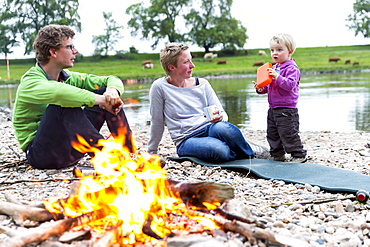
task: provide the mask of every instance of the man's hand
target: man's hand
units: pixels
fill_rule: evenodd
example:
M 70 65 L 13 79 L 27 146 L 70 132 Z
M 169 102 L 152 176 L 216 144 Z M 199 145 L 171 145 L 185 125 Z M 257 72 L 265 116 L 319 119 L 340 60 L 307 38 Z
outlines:
M 115 99 L 110 98 L 112 96 L 112 95 L 108 93 L 109 96 L 103 95 L 96 94 L 95 97 L 95 105 L 100 105 L 98 106 L 102 109 L 104 109 L 113 114 L 117 115 L 123 106 L 123 103 L 121 99 L 120 98 L 116 99 L 118 98 Z M 108 97 L 111 99 L 109 100 L 107 100 L 107 96 Z M 115 104 L 111 104 L 112 101 Z
M 117 89 L 110 87 L 111 88 L 107 88 L 104 94 L 105 100 L 108 104 L 113 105 L 115 105 L 122 101 L 121 100 L 118 92 Z

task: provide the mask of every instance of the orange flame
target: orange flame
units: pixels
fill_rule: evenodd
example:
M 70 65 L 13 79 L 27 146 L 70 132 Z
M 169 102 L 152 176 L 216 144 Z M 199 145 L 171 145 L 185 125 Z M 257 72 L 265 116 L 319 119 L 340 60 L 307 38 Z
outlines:
M 78 137 L 79 142 L 72 145 L 80 151 L 94 152 L 95 156 L 91 160 L 97 175 L 86 176 L 81 178 L 77 194 L 63 200 L 55 198 L 43 203 L 50 212 L 62 213 L 68 217 L 76 217 L 80 215 L 96 211 L 104 211 L 104 218 L 87 224 L 94 229 L 101 232 L 113 227 L 121 226 L 121 237 L 120 242 L 124 244 L 133 244 L 137 242 L 143 242 L 154 239 L 143 233 L 143 226 L 149 223 L 152 231 L 162 238 L 171 233 L 171 229 L 166 222 L 170 213 L 186 212 L 186 207 L 182 201 L 168 186 L 168 182 L 166 178 L 166 170 L 161 167 L 160 157 L 143 152 L 129 153 L 126 148 L 122 146 L 122 141 L 115 139 L 99 140 L 99 145 L 102 149 L 92 147 L 81 137 Z M 208 228 L 216 228 L 212 224 Z

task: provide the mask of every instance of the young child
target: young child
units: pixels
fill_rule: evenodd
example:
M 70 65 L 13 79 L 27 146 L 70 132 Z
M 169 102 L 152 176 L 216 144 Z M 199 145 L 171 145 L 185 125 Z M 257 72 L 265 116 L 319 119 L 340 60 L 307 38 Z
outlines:
M 299 134 L 299 118 L 297 105 L 299 94 L 300 70 L 295 62 L 291 57 L 296 49 L 295 42 L 290 34 L 276 34 L 270 41 L 270 46 L 271 56 L 275 64 L 272 68 L 267 69 L 273 80 L 270 84 L 262 88 L 257 88 L 256 83 L 254 82 L 257 94 L 268 94 L 269 107 L 267 121 L 267 139 L 270 146 L 270 153 L 274 161 L 286 161 L 285 153 L 291 154 L 290 162 L 302 163 L 307 161 L 306 155 L 307 151 L 303 147 Z

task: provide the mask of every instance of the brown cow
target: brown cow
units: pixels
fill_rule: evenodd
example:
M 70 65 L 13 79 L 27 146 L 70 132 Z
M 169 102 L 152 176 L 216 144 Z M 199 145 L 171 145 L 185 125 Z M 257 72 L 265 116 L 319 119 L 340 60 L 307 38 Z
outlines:
M 358 65 L 359 65 L 359 62 L 355 62 L 354 61 L 353 66 Z
M 351 62 L 351 60 L 347 60 L 346 59 L 345 64 L 350 64 Z
M 154 64 L 152 63 L 147 63 L 141 67 L 143 68 L 141 69 L 154 69 Z
M 146 60 L 144 61 L 143 61 L 141 65 L 144 66 L 146 64 L 152 64 L 152 60 Z
M 257 61 L 259 62 L 256 62 L 252 65 L 255 66 L 261 66 L 265 63 L 261 61 Z
M 220 60 L 216 63 L 219 64 L 226 64 L 226 60 Z
M 153 65 L 152 60 L 146 60 L 142 62 L 142 69 L 154 69 L 154 63 Z
M 339 58 L 331 57 L 330 59 L 329 57 L 329 62 L 337 62 L 342 59 Z

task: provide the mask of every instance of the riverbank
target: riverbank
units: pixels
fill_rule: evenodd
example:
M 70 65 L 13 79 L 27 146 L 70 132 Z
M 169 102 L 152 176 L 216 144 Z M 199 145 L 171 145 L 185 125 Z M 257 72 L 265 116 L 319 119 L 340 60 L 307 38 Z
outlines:
M 309 185 L 291 184 L 276 180 L 265 180 L 248 173 L 231 171 L 225 169 L 201 167 L 190 162 L 177 163 L 167 160 L 165 167 L 169 178 L 182 181 L 211 181 L 219 183 L 229 183 L 235 190 L 235 198 L 245 206 L 250 217 L 261 221 L 274 233 L 304 240 L 311 246 L 370 246 L 370 204 L 359 204 L 356 200 L 346 199 L 354 195 L 342 193 L 329 193 Z M 38 170 L 28 166 L 23 152 L 19 149 L 9 117 L 9 112 L 0 112 L 0 133 L 1 137 L 0 150 L 0 200 L 5 201 L 10 193 L 12 199 L 26 204 L 35 205 L 54 196 L 61 198 L 68 197 L 72 185 L 71 180 L 73 178 L 72 169 L 50 170 Z M 308 151 L 309 163 L 316 163 L 340 169 L 346 169 L 369 175 L 370 153 L 370 133 L 354 132 L 307 131 L 301 133 L 303 144 Z M 149 126 L 132 126 L 136 145 L 141 150 L 145 150 L 149 135 Z M 243 134 L 247 140 L 259 145 L 267 146 L 265 130 L 254 131 L 242 129 Z M 160 146 L 160 154 L 163 158 L 176 155 L 176 150 L 166 130 Z M 4 216 L 0 218 L 1 225 L 17 228 L 10 219 Z M 7 236 L 0 234 L 0 242 Z M 265 244 L 260 242 L 259 246 L 270 246 Z M 224 242 L 226 247 L 226 241 L 233 241 L 226 238 Z M 107 128 L 102 131 L 107 135 Z M 59 179 L 65 177 L 65 182 Z M 246 242 L 244 246 L 250 246 Z M 31 182 L 36 180 L 40 182 Z
M 303 72 L 302 71 L 301 76 L 308 75 L 313 75 L 332 74 L 338 74 L 357 73 L 370 73 L 370 69 L 349 69 L 347 70 L 338 70 L 318 71 L 311 71 Z M 243 78 L 255 78 L 257 74 L 254 73 L 250 74 L 245 74 L 225 75 L 210 75 L 203 77 L 208 80 L 211 79 L 224 79 Z M 140 80 L 136 82 L 153 82 L 153 79 L 146 79 L 143 81 Z
M 151 81 L 156 78 L 164 76 L 165 74 L 159 60 L 159 53 L 140 53 L 138 54 L 128 54 L 129 57 L 116 56 L 88 57 L 81 56 L 75 61 L 74 67 L 69 70 L 98 75 L 114 75 L 123 80 Z M 298 47 L 293 57 L 300 68 L 302 73 L 326 73 L 326 71 L 359 71 L 368 69 L 370 64 L 370 45 L 356 45 L 352 46 L 322 47 Z M 257 62 L 262 63 L 271 62 L 271 57 L 267 55 L 259 55 L 259 49 L 251 49 L 247 51 L 241 50 L 236 51 L 232 54 L 221 51 L 211 51 L 219 56 L 213 59 L 203 59 L 204 52 L 196 52 L 192 51 L 195 67 L 193 73 L 196 77 L 238 75 L 255 75 L 257 66 L 253 65 Z M 7 70 L 0 70 L 0 84 L 8 84 L 7 81 L 15 84 L 30 67 L 35 65 L 34 59 L 18 59 L 10 62 L 10 80 L 4 79 L 8 77 Z M 143 69 L 141 64 L 145 60 L 152 60 L 154 67 L 153 69 Z M 333 58 L 340 59 L 335 62 L 329 62 L 329 58 Z M 227 63 L 218 64 L 218 60 L 225 60 Z M 268 54 L 269 54 L 269 49 L 263 49 Z

